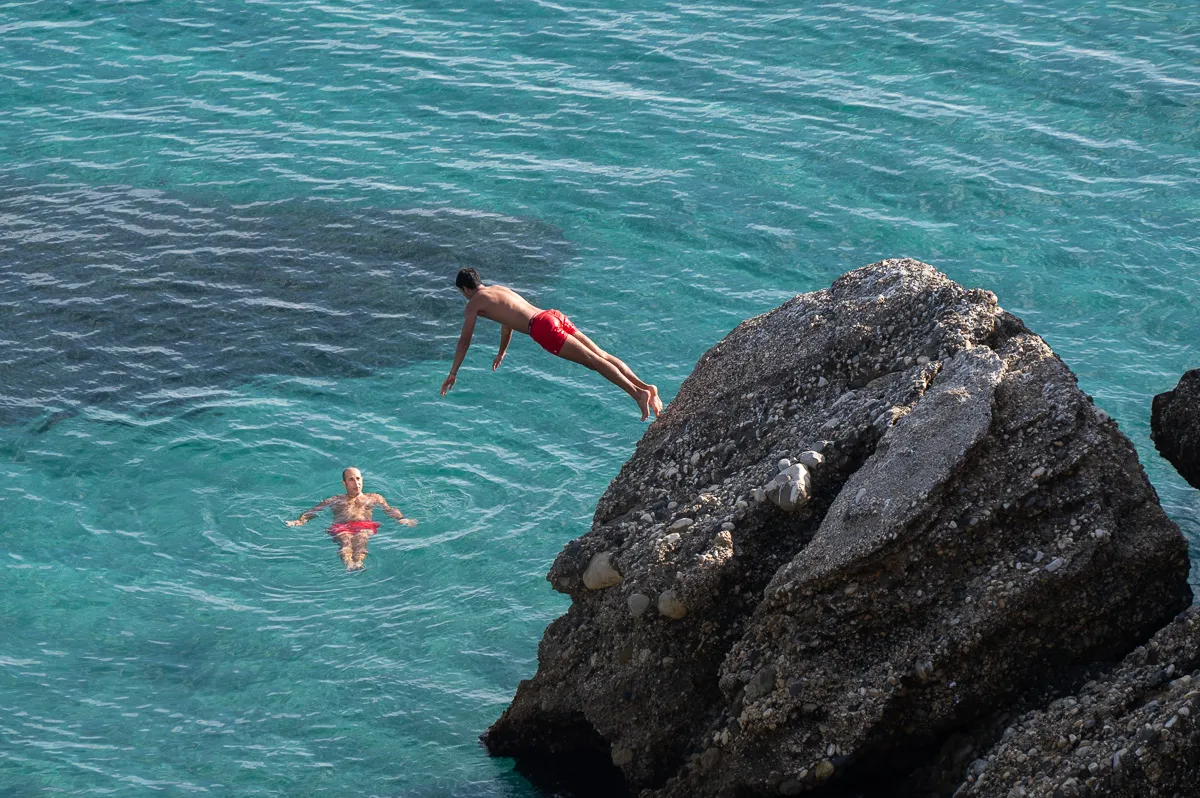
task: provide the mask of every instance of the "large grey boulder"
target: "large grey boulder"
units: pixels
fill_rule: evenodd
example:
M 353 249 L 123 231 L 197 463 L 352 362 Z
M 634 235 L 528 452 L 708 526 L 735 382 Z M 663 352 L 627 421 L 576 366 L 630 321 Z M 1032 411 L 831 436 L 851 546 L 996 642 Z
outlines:
M 1152 402 L 1151 427 L 1151 437 L 1161 455 L 1170 462 L 1192 487 L 1200 488 L 1200 369 L 1194 369 L 1184 374 L 1175 389 L 1155 396 Z
M 705 355 L 601 499 L 590 531 L 564 548 L 547 575 L 554 588 L 573 597 L 569 611 L 545 630 L 536 677 L 521 683 L 511 706 L 482 738 L 493 755 L 524 756 L 593 750 L 608 755 L 630 785 L 660 797 L 794 794 L 904 773 L 955 730 L 968 727 L 1056 674 L 1126 654 L 1190 603 L 1186 543 L 1158 504 L 1130 443 L 1078 387 L 1068 368 L 988 291 L 966 290 L 923 263 L 897 259 L 870 265 L 739 326 Z M 590 562 L 603 551 L 622 580 L 607 589 L 589 590 L 582 580 Z M 776 478 L 801 461 L 804 499 L 792 502 Z

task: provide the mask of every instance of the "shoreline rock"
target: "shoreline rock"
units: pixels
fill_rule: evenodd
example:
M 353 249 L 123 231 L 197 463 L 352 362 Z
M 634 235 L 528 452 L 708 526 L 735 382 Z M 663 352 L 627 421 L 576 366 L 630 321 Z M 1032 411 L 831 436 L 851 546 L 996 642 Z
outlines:
M 1053 701 L 1045 708 L 1027 712 L 1006 727 L 1001 740 L 970 771 L 954 795 L 1006 798 L 1011 795 L 1061 795 L 1070 798 L 1086 795 L 1125 798 L 1154 795 L 1196 795 L 1200 785 L 1200 610 L 1192 607 L 1113 667 L 1103 669 L 1077 691 Z
M 949 739 L 984 725 L 998 712 L 1094 663 L 1122 658 L 1191 603 L 1186 542 L 1161 509 L 1130 443 L 1078 387 L 1066 366 L 989 292 L 965 289 L 917 260 L 874 263 L 740 325 L 705 355 L 600 500 L 591 530 L 565 547 L 547 575 L 553 587 L 573 598 L 569 611 L 546 628 L 535 678 L 521 683 L 511 705 L 482 738 L 491 754 L 520 757 L 586 750 L 608 754 L 629 785 L 651 796 L 793 795 L 847 788 L 882 777 L 894 785 L 932 761 Z M 617 564 L 621 582 L 600 590 L 586 589 L 582 575 L 601 552 Z M 660 610 L 631 613 L 635 594 Z
M 1151 437 L 1161 455 L 1170 462 L 1192 487 L 1200 488 L 1200 368 L 1185 373 L 1174 389 L 1155 396 L 1152 402 L 1151 425 Z

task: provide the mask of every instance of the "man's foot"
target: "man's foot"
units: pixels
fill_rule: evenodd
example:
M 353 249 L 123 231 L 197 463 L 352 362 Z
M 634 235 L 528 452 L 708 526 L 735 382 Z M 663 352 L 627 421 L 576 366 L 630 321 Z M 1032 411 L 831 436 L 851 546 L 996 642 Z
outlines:
M 663 408 L 663 404 L 660 397 L 656 386 L 652 385 L 648 385 L 652 395 L 650 406 L 656 418 L 659 417 Z
M 652 409 L 652 401 L 655 395 L 649 390 L 638 390 L 635 399 L 641 411 L 641 421 L 646 421 Z

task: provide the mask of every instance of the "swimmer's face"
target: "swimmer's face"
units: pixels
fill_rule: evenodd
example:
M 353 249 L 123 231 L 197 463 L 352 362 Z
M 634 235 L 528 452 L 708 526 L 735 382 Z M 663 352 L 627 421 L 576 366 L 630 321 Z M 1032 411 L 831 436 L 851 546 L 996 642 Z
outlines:
M 363 480 L 360 470 L 353 468 L 349 468 L 344 472 L 342 480 L 348 495 L 353 497 L 362 493 Z

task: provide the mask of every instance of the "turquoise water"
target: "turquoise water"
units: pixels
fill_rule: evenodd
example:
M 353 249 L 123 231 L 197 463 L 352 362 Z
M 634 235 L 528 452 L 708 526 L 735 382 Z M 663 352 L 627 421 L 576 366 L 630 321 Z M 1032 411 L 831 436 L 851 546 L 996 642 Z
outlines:
M 563 311 L 671 398 L 699 355 L 741 320 L 881 257 L 917 256 L 967 285 L 985 287 L 1047 339 L 1133 440 L 1165 506 L 1200 553 L 1200 498 L 1156 455 L 1147 435 L 1150 399 L 1200 363 L 1197 177 L 1200 173 L 1200 24 L 1187 4 L 1009 3 L 974 12 L 950 2 L 827 4 L 790 12 L 769 4 L 479 2 L 421 6 L 372 1 L 77 2 L 0 2 L 0 511 L 0 794 L 536 796 L 507 760 L 488 760 L 475 740 L 534 668 L 541 629 L 567 607 L 542 578 L 557 550 L 587 529 L 595 502 L 641 435 L 633 402 L 594 375 L 547 356 L 521 336 L 498 374 L 490 371 L 497 331 L 481 327 L 453 393 L 438 399 L 462 316 L 452 273 L 467 264 Z M 345 575 L 319 520 L 297 530 L 282 523 L 335 491 L 344 465 L 422 524 L 411 530 L 386 521 L 361 574 Z

